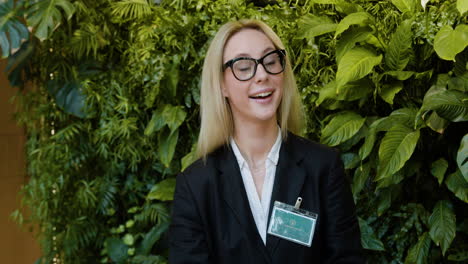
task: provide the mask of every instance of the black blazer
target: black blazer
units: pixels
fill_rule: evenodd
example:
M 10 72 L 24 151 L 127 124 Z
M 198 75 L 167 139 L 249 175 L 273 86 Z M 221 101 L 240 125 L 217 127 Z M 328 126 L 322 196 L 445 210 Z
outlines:
M 219 148 L 208 156 L 206 162 L 198 160 L 183 172 L 178 174 L 172 213 L 172 220 L 169 232 L 169 264 L 204 263 L 260 264 L 273 263 L 365 263 L 360 240 L 360 232 L 350 187 L 343 174 L 343 165 L 337 152 L 325 146 L 312 142 L 289 133 L 286 141 L 282 141 L 270 206 L 270 215 L 275 200 L 293 205 L 299 196 L 303 198 L 301 208 L 318 214 L 312 246 L 307 247 L 267 234 L 267 242 L 265 246 L 256 228 L 236 158 L 231 149 L 225 146 Z

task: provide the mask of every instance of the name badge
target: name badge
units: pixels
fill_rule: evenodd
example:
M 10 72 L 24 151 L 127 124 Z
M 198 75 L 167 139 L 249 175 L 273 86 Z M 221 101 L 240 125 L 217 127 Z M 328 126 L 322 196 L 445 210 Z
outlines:
M 319 215 L 299 208 L 302 199 L 299 196 L 295 206 L 290 205 L 276 201 L 275 201 L 268 229 L 268 234 L 276 236 L 296 243 L 310 247 L 311 246 L 315 228 L 316 220 Z

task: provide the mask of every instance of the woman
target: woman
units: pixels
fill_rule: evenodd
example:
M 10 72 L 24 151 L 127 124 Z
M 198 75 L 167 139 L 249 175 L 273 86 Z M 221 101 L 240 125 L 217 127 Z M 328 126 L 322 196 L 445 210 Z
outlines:
M 209 47 L 203 68 L 201 94 L 201 126 L 198 149 L 201 158 L 178 176 L 174 200 L 170 233 L 170 263 L 348 263 L 364 263 L 360 241 L 360 233 L 350 188 L 343 175 L 343 168 L 338 153 L 328 148 L 295 135 L 301 132 L 303 118 L 302 107 L 289 60 L 281 40 L 264 22 L 252 20 L 242 20 L 228 23 L 221 27 Z M 282 210 L 276 202 L 286 203 L 286 217 L 304 217 L 307 229 L 295 229 L 271 216 Z M 270 228 L 273 223 L 282 225 L 286 231 L 280 235 Z M 287 229 L 309 238 L 309 242 L 301 243 Z M 298 198 L 303 201 L 292 209 Z

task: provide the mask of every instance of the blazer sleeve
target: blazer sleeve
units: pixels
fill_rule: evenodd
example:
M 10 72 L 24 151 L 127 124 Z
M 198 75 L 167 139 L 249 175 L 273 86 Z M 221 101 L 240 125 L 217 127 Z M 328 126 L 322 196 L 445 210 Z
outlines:
M 198 211 L 195 198 L 187 182 L 186 176 L 184 173 L 180 173 L 177 177 L 172 212 L 172 219 L 169 231 L 169 264 L 199 264 L 203 263 L 206 264 L 211 263 L 209 251 L 207 245 L 206 234 L 204 230 L 200 215 Z
M 326 263 L 366 263 L 360 239 L 360 231 L 355 210 L 355 206 L 349 183 L 345 178 L 343 164 L 339 156 L 337 155 L 330 169 L 326 182 L 326 189 L 325 193 L 326 197 L 325 203 L 326 217 L 326 224 L 327 254 Z

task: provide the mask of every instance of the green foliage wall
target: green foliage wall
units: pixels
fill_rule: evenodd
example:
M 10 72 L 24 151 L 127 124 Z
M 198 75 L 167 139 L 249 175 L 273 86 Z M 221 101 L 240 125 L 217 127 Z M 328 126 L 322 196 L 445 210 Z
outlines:
M 199 81 L 203 61 L 209 40 L 221 25 L 230 19 L 255 18 L 267 22 L 283 39 L 292 62 L 308 115 L 306 137 L 341 149 L 357 205 L 363 245 L 371 263 L 445 263 L 468 260 L 468 154 L 468 63 L 468 36 L 467 1 L 419 1 L 415 0 L 369 1 L 318 0 L 296 1 L 177 0 L 173 1 L 121 0 L 68 0 L 16 1 L 10 0 L 0 5 L 0 45 L 3 57 L 8 57 L 8 72 L 11 83 L 19 88 L 15 99 L 21 105 L 16 117 L 28 132 L 27 148 L 28 170 L 31 180 L 23 189 L 24 202 L 33 212 L 26 220 L 17 211 L 13 215 L 18 221 L 37 225 L 43 251 L 42 263 L 166 263 L 168 222 L 176 174 L 193 160 L 198 127 Z

